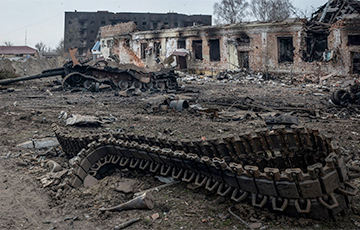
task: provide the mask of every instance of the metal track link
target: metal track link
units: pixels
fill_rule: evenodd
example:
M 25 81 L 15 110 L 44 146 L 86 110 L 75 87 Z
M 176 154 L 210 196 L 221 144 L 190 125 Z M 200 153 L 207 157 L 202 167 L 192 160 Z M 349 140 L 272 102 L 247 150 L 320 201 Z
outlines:
M 291 131 L 280 126 L 271 131 L 264 129 L 255 132 L 204 141 L 198 140 L 186 140 L 160 139 L 153 136 L 137 136 L 133 134 L 118 133 L 80 137 L 73 137 L 65 132 L 61 132 L 58 126 L 54 125 L 54 131 L 64 151 L 71 157 L 75 156 L 71 186 L 76 187 L 80 186 L 87 175 L 102 178 L 110 167 L 127 167 L 139 170 L 143 170 L 162 175 L 168 176 L 201 186 L 222 196 L 228 196 L 233 200 L 237 202 L 248 199 L 254 207 L 267 207 L 275 211 L 283 212 L 295 216 L 322 219 L 332 217 L 339 213 L 347 210 L 351 199 L 357 192 L 357 188 L 348 182 L 348 171 L 344 157 L 329 136 L 322 134 L 317 130 L 311 130 L 300 127 L 292 127 Z

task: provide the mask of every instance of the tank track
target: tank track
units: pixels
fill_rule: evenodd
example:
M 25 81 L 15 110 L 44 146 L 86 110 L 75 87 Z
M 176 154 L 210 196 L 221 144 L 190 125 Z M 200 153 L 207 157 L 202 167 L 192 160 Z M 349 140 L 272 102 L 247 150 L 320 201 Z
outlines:
M 331 137 L 316 130 L 299 127 L 294 127 L 287 129 L 283 126 L 274 127 L 272 131 L 265 129 L 258 130 L 253 133 L 248 133 L 216 139 L 202 140 L 182 140 L 159 138 L 152 136 L 138 136 L 133 134 L 111 133 L 73 137 L 54 124 L 53 129 L 58 140 L 67 156 L 74 157 L 70 185 L 74 187 L 80 187 L 88 174 L 100 179 L 109 168 L 116 166 L 148 171 L 192 183 L 223 196 L 227 196 L 236 202 L 247 200 L 255 207 L 266 207 L 271 210 L 293 216 L 318 219 L 334 218 L 339 213 L 343 214 L 347 212 L 352 198 L 359 190 L 349 182 L 348 169 L 346 163 L 350 158 L 342 153 Z

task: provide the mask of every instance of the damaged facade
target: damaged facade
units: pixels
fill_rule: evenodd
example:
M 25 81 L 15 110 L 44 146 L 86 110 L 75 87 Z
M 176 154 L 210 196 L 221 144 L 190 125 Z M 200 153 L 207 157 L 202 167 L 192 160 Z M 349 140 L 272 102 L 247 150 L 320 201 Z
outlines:
M 110 54 L 117 55 L 120 63 L 131 63 L 139 66 L 154 67 L 160 64 L 170 67 L 175 67 L 209 75 L 227 69 L 249 68 L 254 71 L 259 72 L 296 74 L 315 74 L 320 75 L 333 73 L 337 75 L 356 74 L 360 73 L 359 67 L 360 55 L 360 20 L 359 16 L 360 6 L 358 1 L 339 1 L 329 1 L 328 7 L 320 7 L 319 11 L 315 13 L 310 21 L 303 19 L 290 19 L 280 22 L 234 24 L 223 26 L 199 26 L 161 30 L 133 32 L 118 30 L 111 33 L 101 34 L 102 40 L 107 39 L 106 43 L 112 44 L 101 50 L 104 57 L 109 59 Z

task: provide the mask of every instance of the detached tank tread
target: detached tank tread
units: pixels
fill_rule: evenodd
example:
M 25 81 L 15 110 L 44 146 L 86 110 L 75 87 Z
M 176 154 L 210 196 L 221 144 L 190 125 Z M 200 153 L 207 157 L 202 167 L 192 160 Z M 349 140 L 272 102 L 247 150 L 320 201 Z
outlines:
M 70 135 L 60 131 L 57 125 L 52 126 L 61 145 L 70 157 L 75 155 L 74 149 L 79 149 L 88 144 L 76 156 L 71 184 L 74 188 L 80 186 L 87 175 L 99 178 L 111 167 L 127 167 L 148 171 L 194 183 L 218 194 L 224 196 L 229 196 L 233 200 L 238 202 L 249 199 L 254 207 L 268 207 L 275 211 L 282 212 L 295 216 L 322 219 L 332 217 L 347 210 L 352 197 L 358 190 L 348 182 L 346 160 L 330 137 L 322 134 L 317 130 L 309 130 L 297 126 L 288 131 L 283 127 L 278 127 L 272 132 L 265 130 L 259 130 L 254 133 L 248 133 L 234 137 L 228 137 L 200 142 L 196 140 L 177 140 L 159 139 L 155 137 L 136 136 L 132 134 L 114 134 L 96 135 L 74 138 Z M 294 164 L 298 167 L 288 167 Z

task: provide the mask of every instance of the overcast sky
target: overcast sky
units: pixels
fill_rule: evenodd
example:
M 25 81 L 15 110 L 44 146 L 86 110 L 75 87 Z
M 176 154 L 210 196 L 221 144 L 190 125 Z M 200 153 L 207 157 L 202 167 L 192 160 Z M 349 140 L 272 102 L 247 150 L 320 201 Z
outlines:
M 4 41 L 9 41 L 15 45 L 25 45 L 25 37 L 27 37 L 27 46 L 35 47 L 35 44 L 41 41 L 49 47 L 55 48 L 64 35 L 64 11 L 88 11 L 107 10 L 110 12 L 142 12 L 165 13 L 172 11 L 179 13 L 192 14 L 213 14 L 213 6 L 215 2 L 220 2 L 220 0 L 0 0 L 1 7 L 0 20 L 0 45 L 4 45 Z M 293 0 L 294 5 L 303 10 L 312 11 L 312 7 L 316 9 L 327 2 L 327 0 Z

